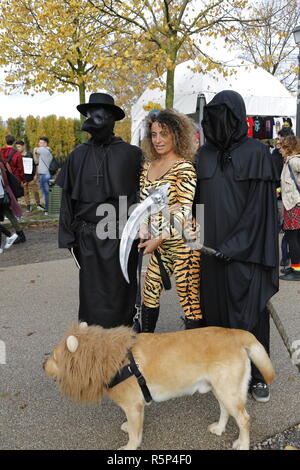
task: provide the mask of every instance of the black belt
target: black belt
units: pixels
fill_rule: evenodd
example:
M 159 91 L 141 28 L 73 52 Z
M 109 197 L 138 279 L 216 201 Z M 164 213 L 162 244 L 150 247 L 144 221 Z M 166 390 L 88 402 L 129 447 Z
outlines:
M 112 388 L 121 382 L 125 380 L 133 375 L 135 375 L 140 387 L 144 397 L 145 401 L 148 403 L 152 401 L 152 397 L 150 392 L 147 386 L 146 381 L 144 377 L 141 373 L 135 361 L 131 351 L 128 351 L 128 356 L 130 363 L 122 368 L 111 381 L 108 385 L 109 388 Z
M 95 230 L 99 222 L 100 222 L 104 219 L 100 219 L 96 222 L 86 221 L 82 219 L 78 220 L 76 220 L 72 222 L 71 227 L 72 230 L 75 231 L 84 227 L 86 227 L 92 230 Z M 113 221 L 116 225 L 116 229 L 119 229 L 119 221 Z M 109 223 L 109 222 L 110 221 L 106 222 Z

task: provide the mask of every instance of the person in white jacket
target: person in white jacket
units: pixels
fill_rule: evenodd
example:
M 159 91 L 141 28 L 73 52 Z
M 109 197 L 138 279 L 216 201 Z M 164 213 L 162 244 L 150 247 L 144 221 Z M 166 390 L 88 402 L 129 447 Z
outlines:
M 295 136 L 288 136 L 283 139 L 280 150 L 284 160 L 281 176 L 281 191 L 284 210 L 284 219 L 283 228 L 286 234 L 289 246 L 289 250 L 291 258 L 291 266 L 283 276 L 280 276 L 280 279 L 290 281 L 300 281 L 300 139 Z

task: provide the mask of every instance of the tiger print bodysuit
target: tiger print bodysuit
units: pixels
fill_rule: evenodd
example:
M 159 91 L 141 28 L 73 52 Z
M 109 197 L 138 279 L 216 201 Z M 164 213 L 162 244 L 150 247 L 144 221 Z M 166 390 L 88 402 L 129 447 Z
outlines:
M 182 232 L 177 232 L 176 227 L 184 225 L 191 210 L 196 187 L 196 173 L 193 165 L 190 161 L 178 160 L 163 176 L 153 181 L 148 180 L 149 161 L 145 163 L 140 175 L 140 197 L 142 202 L 154 190 L 168 183 L 170 184 L 168 192 L 168 207 L 171 214 L 171 220 L 176 220 L 177 224 L 165 220 L 161 213 L 150 216 L 146 222 L 151 225 L 150 232 L 157 235 L 168 229 L 170 236 L 163 241 L 157 249 L 159 253 L 164 266 L 169 276 L 174 273 L 177 291 L 182 309 L 186 318 L 194 320 L 202 319 L 200 304 L 200 252 L 196 250 L 191 250 L 182 237 Z M 163 285 L 158 262 L 156 256 L 152 253 L 147 267 L 143 292 L 143 301 L 145 306 L 152 308 L 160 307 L 160 296 Z

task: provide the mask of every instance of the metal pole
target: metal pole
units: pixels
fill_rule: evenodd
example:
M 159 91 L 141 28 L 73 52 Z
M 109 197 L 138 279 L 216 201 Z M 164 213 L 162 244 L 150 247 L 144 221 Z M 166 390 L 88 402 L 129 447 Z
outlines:
M 200 94 L 199 99 L 199 122 L 200 138 L 200 142 L 201 146 L 203 145 L 205 140 L 202 125 L 201 123 L 203 118 L 203 113 L 204 107 L 206 103 L 205 96 L 202 94 Z

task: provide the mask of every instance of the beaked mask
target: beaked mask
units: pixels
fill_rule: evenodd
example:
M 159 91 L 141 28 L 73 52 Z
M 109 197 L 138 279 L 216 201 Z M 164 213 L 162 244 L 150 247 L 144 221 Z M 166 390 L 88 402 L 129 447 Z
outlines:
M 87 118 L 84 122 L 82 126 L 81 130 L 85 131 L 91 134 L 93 138 L 99 142 L 104 142 L 112 136 L 115 123 L 115 119 L 113 115 L 109 110 L 102 106 L 94 108 L 87 112 Z

